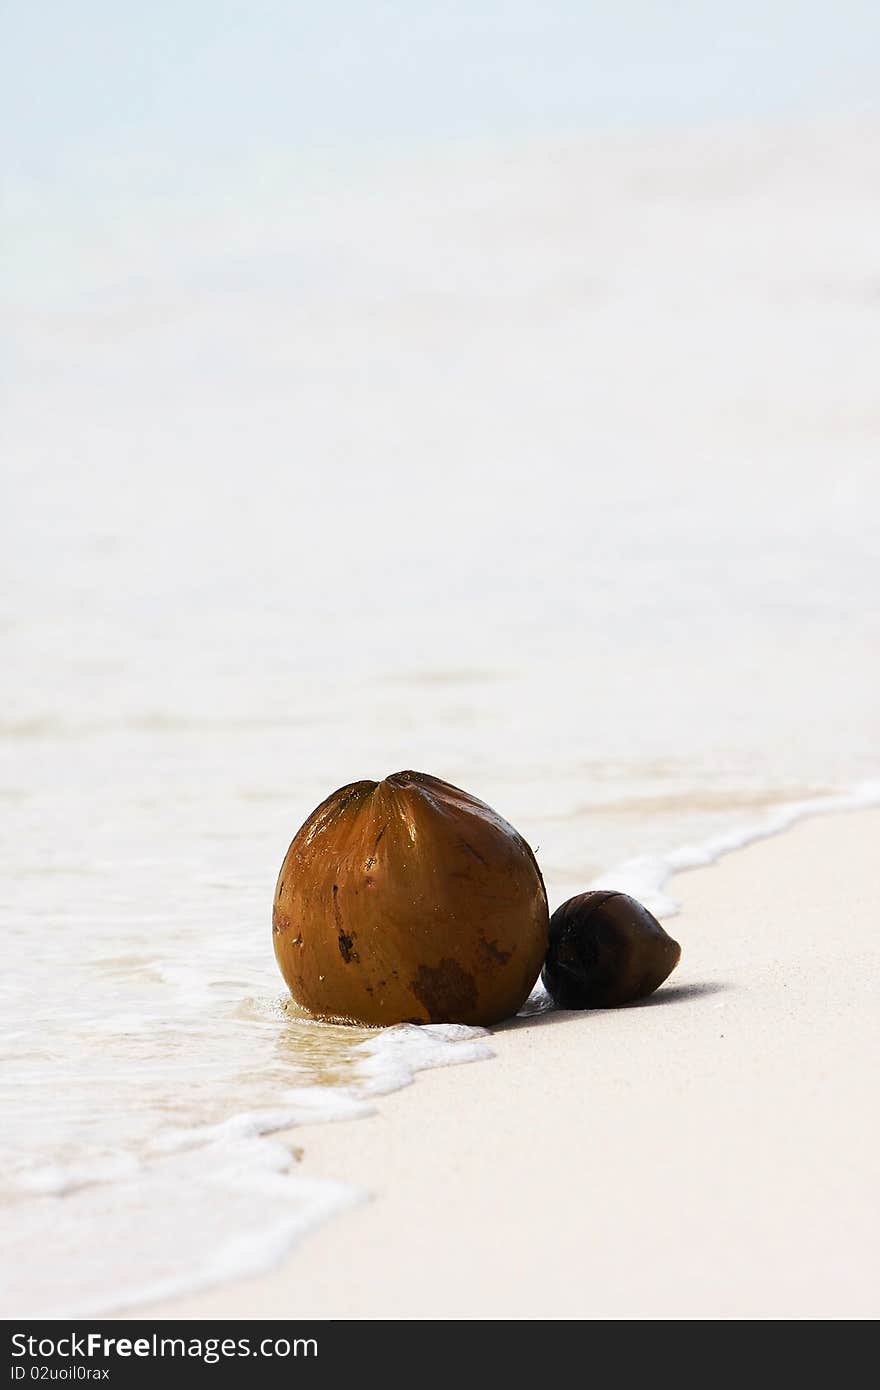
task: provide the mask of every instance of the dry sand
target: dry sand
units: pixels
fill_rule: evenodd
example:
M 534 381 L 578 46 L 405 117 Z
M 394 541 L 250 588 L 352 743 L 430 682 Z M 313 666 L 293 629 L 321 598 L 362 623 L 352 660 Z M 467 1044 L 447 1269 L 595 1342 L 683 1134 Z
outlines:
M 261 1277 L 141 1311 L 145 1316 L 379 1318 L 862 1318 L 876 1316 L 877 1187 L 875 1078 L 877 1031 L 876 965 L 880 891 L 876 869 L 880 810 L 812 820 L 673 881 L 684 910 L 669 926 L 684 947 L 682 964 L 670 984 L 646 1005 L 618 1011 L 552 1014 L 495 1031 L 494 1060 L 421 1074 L 413 1086 L 381 1100 L 375 1118 L 298 1130 L 289 1137 L 303 1150 L 300 1172 L 345 1180 L 366 1190 L 371 1198 L 309 1237 L 282 1267 Z

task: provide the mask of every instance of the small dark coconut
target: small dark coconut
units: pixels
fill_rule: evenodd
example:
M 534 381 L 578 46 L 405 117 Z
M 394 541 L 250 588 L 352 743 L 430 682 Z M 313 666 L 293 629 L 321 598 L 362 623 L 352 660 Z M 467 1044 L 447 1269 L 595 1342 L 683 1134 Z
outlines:
M 516 1013 L 535 983 L 547 950 L 549 917 L 543 880 L 531 849 L 515 829 L 484 803 L 438 778 L 406 770 L 379 781 L 361 781 L 339 789 L 311 814 L 294 838 L 280 871 L 273 911 L 273 941 L 278 964 L 295 1000 L 316 1016 L 372 1024 L 447 1022 L 489 1025 Z
M 680 960 L 681 949 L 649 911 L 635 899 L 619 891 L 589 891 L 568 900 L 551 917 L 549 950 L 542 974 L 543 983 L 556 1004 L 565 1009 L 609 1008 L 629 1004 L 649 996 L 664 982 Z

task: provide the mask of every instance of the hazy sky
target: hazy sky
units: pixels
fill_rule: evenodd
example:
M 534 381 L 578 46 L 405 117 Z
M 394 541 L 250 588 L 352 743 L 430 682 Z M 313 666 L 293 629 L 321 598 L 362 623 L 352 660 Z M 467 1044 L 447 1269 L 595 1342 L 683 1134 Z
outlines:
M 390 155 L 603 129 L 696 125 L 725 120 L 848 115 L 876 107 L 880 90 L 880 7 L 875 0 L 725 0 L 401 0 L 151 0 L 150 5 L 108 0 L 0 0 L 0 194 L 2 198 L 2 293 L 6 304 L 50 303 L 162 257 L 190 276 L 181 224 L 192 217 L 210 218 L 211 234 L 203 251 L 230 256 L 236 244 L 234 220 L 246 215 L 278 226 L 280 205 L 291 190 L 306 203 L 308 182 L 344 186 L 356 165 L 370 171 Z
M 880 9 L 875 0 L 724 0 L 601 0 L 252 0 L 153 0 L 149 5 L 102 0 L 2 0 L 0 152 L 7 175 L 17 181 L 87 174 L 94 165 L 126 156 L 134 165 L 166 160 L 197 179 L 200 167 L 271 150 L 314 152 L 462 137 L 494 138 L 621 123 L 650 124 L 786 113 L 827 114 L 860 110 L 876 100 L 880 70 Z

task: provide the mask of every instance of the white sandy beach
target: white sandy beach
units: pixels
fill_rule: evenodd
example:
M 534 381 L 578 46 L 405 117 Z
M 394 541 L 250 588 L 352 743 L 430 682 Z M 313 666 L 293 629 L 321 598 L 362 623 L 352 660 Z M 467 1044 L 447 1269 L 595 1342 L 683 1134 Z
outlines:
M 672 881 L 683 910 L 669 926 L 684 946 L 682 964 L 666 988 L 647 1005 L 616 1011 L 550 1015 L 495 1031 L 493 1060 L 421 1074 L 413 1086 L 380 1100 L 375 1117 L 290 1132 L 290 1143 L 302 1150 L 299 1172 L 355 1183 L 366 1200 L 308 1238 L 284 1265 L 268 1275 L 137 1312 L 149 1317 L 731 1319 L 855 1319 L 876 1316 L 877 1195 L 874 1084 L 877 1020 L 874 974 L 880 890 L 875 869 L 880 810 L 820 817 Z
M 337 786 L 411 767 L 464 787 L 511 821 L 535 849 L 553 906 L 606 875 L 647 902 L 682 847 L 732 844 L 805 803 L 850 796 L 877 779 L 878 612 L 876 316 L 880 219 L 876 116 L 853 114 L 507 135 L 305 161 L 286 145 L 202 185 L 111 177 L 19 190 L 7 314 L 13 361 L 2 448 L 12 502 L 3 515 L 0 633 L 8 689 L 0 723 L 4 969 L 0 1085 L 6 1300 L 21 1315 L 89 1316 L 184 1295 L 181 1311 L 615 1313 L 790 1307 L 853 1312 L 864 1303 L 864 1095 L 868 1084 L 863 959 L 849 946 L 870 866 L 867 815 L 817 823 L 682 882 L 684 965 L 664 1004 L 623 1014 L 559 1018 L 495 1034 L 495 1061 L 423 1076 L 365 1123 L 313 1124 L 372 1104 L 362 1034 L 291 1018 L 269 940 L 273 884 L 297 826 Z M 339 1213 L 293 1255 L 288 1274 L 265 1272 L 329 1211 Z M 410 1074 L 373 1055 L 385 1091 Z M 342 1212 L 353 1187 L 374 1200 Z

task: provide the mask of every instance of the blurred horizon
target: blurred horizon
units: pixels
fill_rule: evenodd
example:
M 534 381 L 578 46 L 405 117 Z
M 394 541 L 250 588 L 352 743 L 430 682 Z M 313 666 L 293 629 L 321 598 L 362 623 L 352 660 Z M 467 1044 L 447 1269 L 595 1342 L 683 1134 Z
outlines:
M 849 0 L 836 7 L 750 0 L 735 9 L 687 0 L 670 11 L 636 0 L 617 5 L 498 3 L 407 6 L 339 0 L 313 8 L 271 0 L 255 4 L 160 0 L 146 12 L 92 0 L 74 7 L 5 0 L 0 51 L 0 182 L 4 248 L 0 292 L 11 314 L 72 306 L 117 284 L 142 294 L 157 275 L 197 280 L 222 262 L 226 281 L 239 275 L 242 260 L 283 246 L 283 228 L 319 220 L 327 200 L 382 180 L 390 164 L 486 156 L 486 164 L 528 145 L 586 137 L 705 132 L 758 121 L 777 129 L 792 123 L 862 119 L 879 111 L 880 8 Z
M 200 186 L 224 168 L 279 154 L 346 168 L 354 154 L 391 152 L 464 141 L 495 142 L 614 129 L 695 126 L 722 121 L 848 116 L 879 110 L 880 9 L 854 0 L 834 6 L 746 0 L 735 8 L 686 0 L 671 9 L 633 0 L 615 6 L 554 0 L 544 3 L 422 4 L 416 12 L 403 4 L 333 0 L 319 7 L 265 0 L 254 4 L 159 0 L 146 12 L 95 0 L 72 6 L 5 0 L 2 22 L 0 160 L 13 214 L 35 188 L 68 185 L 69 196 L 87 198 L 96 185 L 149 188 L 158 175 L 169 191 L 178 175 L 182 192 Z
M 734 7 L 689 0 L 662 9 L 643 0 L 626 0 L 613 6 L 569 0 L 424 3 L 415 11 L 400 3 L 331 0 L 319 7 L 273 0 L 247 4 L 207 0 L 157 0 L 148 11 L 133 11 L 102 0 L 84 0 L 74 8 L 54 1 L 36 7 L 17 0 L 5 0 L 2 81 L 5 100 L 20 122 L 5 122 L 0 147 L 7 170 L 16 153 L 33 170 L 82 157 L 89 149 L 144 151 L 173 139 L 175 155 L 252 150 L 254 144 L 362 144 L 378 138 L 398 143 L 477 135 L 515 135 L 623 124 L 684 123 L 789 113 L 828 115 L 876 108 L 880 12 L 862 0 L 843 0 L 835 7 L 789 0 L 746 0 Z

